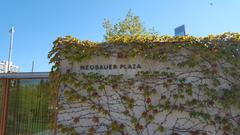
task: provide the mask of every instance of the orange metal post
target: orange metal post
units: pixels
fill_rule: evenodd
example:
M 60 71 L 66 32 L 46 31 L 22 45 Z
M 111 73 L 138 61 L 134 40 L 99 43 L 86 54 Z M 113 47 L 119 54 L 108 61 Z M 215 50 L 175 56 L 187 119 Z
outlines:
M 7 119 L 8 115 L 8 105 L 9 91 L 9 87 L 10 79 L 5 79 L 4 82 L 4 90 L 2 96 L 3 98 L 1 115 L 0 130 L 0 135 L 5 135 L 6 133 L 7 120 L 9 119 Z

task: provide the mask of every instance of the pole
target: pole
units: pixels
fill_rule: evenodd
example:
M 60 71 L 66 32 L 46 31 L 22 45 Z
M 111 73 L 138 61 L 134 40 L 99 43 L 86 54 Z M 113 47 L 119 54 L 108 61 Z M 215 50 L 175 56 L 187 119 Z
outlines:
M 32 72 L 34 72 L 34 61 L 32 61 Z
M 2 105 L 1 116 L 0 127 L 1 125 L 0 130 L 0 135 L 6 135 L 6 131 L 8 116 L 8 106 L 9 102 L 8 104 L 9 98 L 9 87 L 10 79 L 4 79 L 5 82 L 4 85 L 3 97 L 2 102 L 3 100 Z
M 12 57 L 11 59 L 12 55 L 12 50 L 13 44 L 14 34 L 15 30 L 14 27 L 12 27 L 9 32 L 10 32 L 11 36 L 10 41 L 9 54 L 8 61 L 7 72 L 10 72 L 11 64 L 10 66 L 11 62 Z

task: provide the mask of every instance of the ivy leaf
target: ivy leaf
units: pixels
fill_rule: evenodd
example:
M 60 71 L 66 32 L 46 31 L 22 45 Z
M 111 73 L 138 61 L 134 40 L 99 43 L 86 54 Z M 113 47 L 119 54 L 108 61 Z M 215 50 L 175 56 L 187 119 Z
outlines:
M 187 88 L 186 91 L 187 94 L 191 96 L 192 96 L 193 92 L 191 88 Z
M 148 104 L 150 104 L 152 101 L 150 97 L 149 97 L 147 98 L 146 98 L 145 102 Z
M 138 121 L 137 118 L 133 117 L 132 116 L 131 123 L 135 125 Z
M 165 128 L 162 126 L 158 126 L 157 130 L 161 132 L 162 134 L 164 132 Z
M 74 118 L 73 122 L 75 123 L 79 123 L 80 119 L 80 117 L 75 117 L 77 118 Z
M 99 123 L 99 118 L 97 116 L 93 116 L 92 118 L 92 122 L 95 123 Z

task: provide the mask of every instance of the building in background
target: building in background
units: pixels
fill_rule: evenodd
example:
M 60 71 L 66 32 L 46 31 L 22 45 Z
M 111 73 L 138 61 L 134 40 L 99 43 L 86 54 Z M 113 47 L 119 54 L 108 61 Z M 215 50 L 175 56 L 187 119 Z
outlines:
M 181 25 L 181 26 L 175 28 L 174 31 L 174 35 L 177 36 L 183 36 L 187 35 L 186 32 L 186 30 L 185 25 Z
M 1 61 L 0 64 L 0 73 L 7 73 L 8 71 L 8 61 Z M 11 61 L 9 67 L 10 65 L 10 72 L 15 72 L 13 73 L 20 72 L 20 67 L 15 65 L 14 66 L 12 62 Z

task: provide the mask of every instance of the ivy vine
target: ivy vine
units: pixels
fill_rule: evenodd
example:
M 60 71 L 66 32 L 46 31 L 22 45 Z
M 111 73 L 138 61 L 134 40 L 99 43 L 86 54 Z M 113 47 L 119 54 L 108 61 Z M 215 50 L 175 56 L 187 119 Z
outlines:
M 78 134 L 104 134 L 108 135 L 117 133 L 124 134 L 170 134 L 174 135 L 181 134 L 201 135 L 216 134 L 240 134 L 240 122 L 240 33 L 226 33 L 225 34 L 200 38 L 189 36 L 180 36 L 178 37 L 149 35 L 143 36 L 115 36 L 108 38 L 106 42 L 99 43 L 88 41 L 81 41 L 76 38 L 69 36 L 63 38 L 59 37 L 54 43 L 53 49 L 49 52 L 50 63 L 53 64 L 51 76 L 53 82 L 53 99 L 57 99 L 57 103 L 56 112 L 58 116 L 58 123 L 57 128 L 63 133 L 75 135 Z M 66 59 L 70 64 L 77 63 L 96 57 L 97 56 L 124 58 L 129 58 L 140 57 L 144 59 L 157 61 L 171 65 L 166 68 L 158 71 L 140 71 L 132 78 L 127 78 L 123 75 L 104 75 L 96 73 L 78 73 L 70 70 L 62 71 L 61 62 Z M 180 69 L 181 72 L 176 72 L 175 68 Z M 64 117 L 69 114 L 67 118 Z

